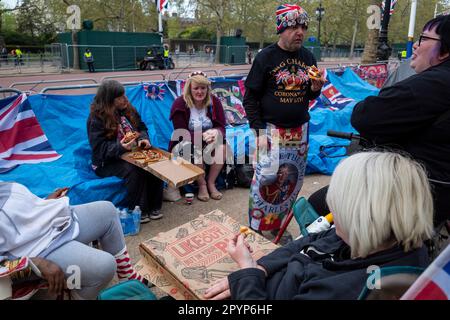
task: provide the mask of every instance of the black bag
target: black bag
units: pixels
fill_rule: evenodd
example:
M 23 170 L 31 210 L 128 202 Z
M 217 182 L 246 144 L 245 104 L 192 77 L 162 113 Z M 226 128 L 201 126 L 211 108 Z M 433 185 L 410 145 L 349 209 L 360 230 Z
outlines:
M 254 174 L 254 170 L 252 165 L 250 164 L 238 164 L 240 165 L 236 165 L 234 169 L 235 173 L 236 180 L 236 184 L 241 187 L 248 188 L 252 185 L 251 184 Z

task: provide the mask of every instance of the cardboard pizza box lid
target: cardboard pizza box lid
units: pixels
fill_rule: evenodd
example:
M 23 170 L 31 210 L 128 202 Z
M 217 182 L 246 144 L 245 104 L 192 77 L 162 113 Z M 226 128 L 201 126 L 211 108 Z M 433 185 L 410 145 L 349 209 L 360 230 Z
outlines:
M 168 183 L 172 187 L 176 188 L 193 182 L 200 176 L 204 174 L 204 170 L 179 157 L 177 159 L 173 159 L 171 154 L 165 151 L 155 147 L 150 148 L 164 156 L 161 160 L 145 164 L 142 159 L 133 159 L 132 156 L 133 152 L 128 152 L 122 155 L 122 159 L 148 171 L 160 179 Z
M 139 248 L 142 256 L 140 269 L 145 271 L 140 273 L 147 277 L 151 282 L 176 299 L 203 299 L 204 292 L 214 283 L 234 271 L 238 270 L 238 266 L 229 255 L 226 249 L 229 241 L 239 230 L 241 226 L 237 221 L 218 210 L 214 210 L 191 221 L 141 243 Z M 277 248 L 278 246 L 257 233 L 251 232 L 246 239 L 253 251 L 252 255 L 256 260 Z

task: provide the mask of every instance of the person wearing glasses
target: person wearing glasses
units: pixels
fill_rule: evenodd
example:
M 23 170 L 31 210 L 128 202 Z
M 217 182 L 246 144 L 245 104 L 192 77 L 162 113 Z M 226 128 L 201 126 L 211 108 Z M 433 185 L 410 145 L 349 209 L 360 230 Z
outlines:
M 296 198 L 302 186 L 306 165 L 308 142 L 308 122 L 310 118 L 308 111 L 309 102 L 320 95 L 322 86 L 325 82 L 323 75 L 314 80 L 307 75 L 310 67 L 318 65 L 314 56 L 309 50 L 302 46 L 306 38 L 309 20 L 307 12 L 301 7 L 295 4 L 284 4 L 277 7 L 276 14 L 276 24 L 279 40 L 265 48 L 256 55 L 249 73 L 245 82 L 245 93 L 243 103 L 251 128 L 256 130 L 258 155 L 254 179 L 250 188 L 249 215 L 249 224 L 251 228 L 260 232 L 265 231 L 277 232 L 285 215 Z M 276 179 L 277 169 L 285 164 L 292 168 L 293 174 L 297 177 L 294 189 L 286 195 L 281 203 L 268 201 L 263 197 L 266 181 Z M 280 148 L 276 148 L 272 143 L 273 137 L 278 131 L 279 135 Z
M 178 97 L 174 102 L 171 109 L 170 118 L 174 127 L 174 131 L 169 145 L 169 149 L 173 154 L 182 156 L 203 169 L 205 164 L 209 165 L 209 171 L 206 178 L 202 175 L 197 181 L 199 189 L 197 198 L 201 201 L 207 202 L 211 198 L 218 201 L 222 198 L 222 194 L 216 187 L 216 180 L 220 173 L 225 162 L 226 153 L 225 132 L 225 116 L 223 107 L 220 100 L 211 93 L 211 83 L 204 72 L 198 71 L 191 73 L 186 81 L 182 96 Z
M 427 22 L 418 40 L 413 47 L 413 52 L 410 65 L 417 74 L 381 90 L 378 96 L 370 96 L 356 105 L 351 118 L 352 125 L 365 138 L 378 146 L 386 146 L 390 148 L 405 151 L 425 166 L 432 188 L 435 209 L 434 224 L 438 227 L 446 220 L 450 219 L 450 101 L 449 97 L 450 89 L 450 15 L 437 17 Z

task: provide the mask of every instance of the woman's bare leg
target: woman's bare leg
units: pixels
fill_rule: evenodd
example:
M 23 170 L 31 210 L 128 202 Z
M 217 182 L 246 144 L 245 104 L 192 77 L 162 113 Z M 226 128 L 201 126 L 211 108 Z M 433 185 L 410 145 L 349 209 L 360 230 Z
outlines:
M 225 162 L 226 156 L 226 150 L 225 145 L 220 145 L 217 150 L 217 152 L 214 156 L 214 164 L 210 165 L 210 167 L 207 179 L 207 186 L 211 196 L 217 200 L 221 198 L 222 194 L 218 191 L 215 185 L 215 182 L 223 167 Z

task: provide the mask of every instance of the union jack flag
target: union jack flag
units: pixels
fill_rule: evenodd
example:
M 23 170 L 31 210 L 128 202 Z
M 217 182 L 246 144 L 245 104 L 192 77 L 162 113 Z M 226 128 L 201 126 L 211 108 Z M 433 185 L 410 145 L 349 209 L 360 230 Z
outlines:
M 397 0 L 391 0 L 390 9 L 390 15 L 392 15 L 394 11 L 394 8 L 397 2 Z M 382 4 L 381 5 L 382 12 L 384 12 L 385 8 L 385 1 L 387 0 L 383 0 Z
M 48 162 L 56 160 L 62 156 L 58 154 L 52 148 L 47 138 L 39 124 L 25 93 L 0 100 L 0 174 L 12 169 L 21 164 L 28 163 L 33 163 Z
M 168 11 L 168 0 L 157 0 L 157 9 L 158 13 L 159 13 L 163 14 L 167 9 Z
M 295 10 L 299 10 L 301 9 L 298 5 L 285 4 L 278 6 L 276 12 L 277 17 L 278 15 L 283 14 L 289 11 Z
M 450 300 L 450 246 L 447 246 L 419 277 L 401 298 L 403 300 Z
M 322 94 L 329 102 L 334 109 L 331 110 L 341 109 L 351 102 L 355 100 L 354 99 L 348 98 L 343 95 L 333 84 L 329 83 L 322 88 Z

